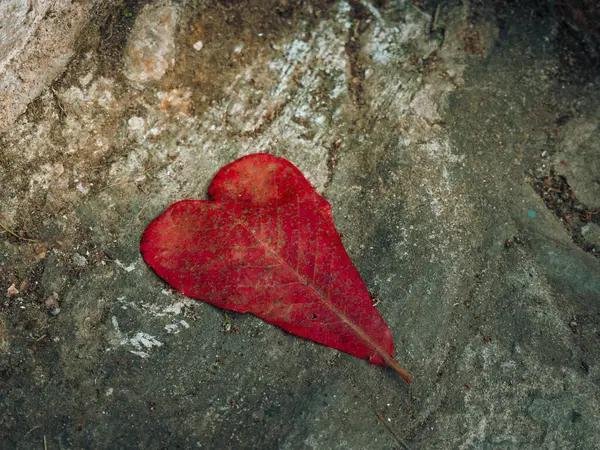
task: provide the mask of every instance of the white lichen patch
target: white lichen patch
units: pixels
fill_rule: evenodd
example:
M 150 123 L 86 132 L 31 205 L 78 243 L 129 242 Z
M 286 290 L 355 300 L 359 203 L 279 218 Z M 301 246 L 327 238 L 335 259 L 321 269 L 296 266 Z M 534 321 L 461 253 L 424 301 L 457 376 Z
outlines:
M 166 306 L 159 304 L 153 304 L 145 302 L 136 302 L 129 300 L 124 296 L 117 297 L 117 302 L 121 304 L 121 308 L 125 310 L 130 308 L 141 311 L 154 317 L 158 317 L 173 316 L 185 314 L 186 309 L 190 308 L 197 303 L 194 299 L 186 298 L 181 301 L 177 301 Z
M 162 346 L 164 344 L 157 337 L 145 332 L 135 332 L 124 333 L 120 330 L 117 317 L 113 316 L 111 320 L 113 327 L 113 337 L 110 342 L 115 346 L 123 346 L 130 347 L 130 352 L 144 358 L 150 357 L 150 352 L 153 348 Z M 143 302 L 139 302 L 128 300 L 125 296 L 121 296 L 116 299 L 117 303 L 121 305 L 122 310 L 132 310 L 162 321 L 164 317 L 171 318 L 175 316 L 185 315 L 186 309 L 190 308 L 196 302 L 189 298 L 166 305 L 154 304 Z M 190 325 L 184 318 L 172 323 L 161 325 L 167 334 L 177 334 L 184 330 L 189 329 Z
M 179 315 L 183 313 L 186 307 L 187 309 L 196 302 L 191 299 L 187 299 L 183 301 L 176 302 L 164 308 L 161 313 L 157 313 L 156 316 L 169 315 Z
M 112 321 L 114 337 L 113 342 L 116 345 L 129 347 L 129 352 L 137 355 L 143 358 L 146 358 L 150 356 L 150 351 L 156 347 L 160 347 L 164 344 L 155 337 L 145 332 L 137 332 L 131 337 L 129 337 L 120 330 L 117 318 L 114 315 L 111 320 Z
M 169 324 L 164 327 L 165 330 L 170 334 L 178 334 L 182 329 L 186 329 L 190 328 L 190 326 L 185 320 L 181 320 L 178 322 L 173 324 Z
M 141 332 L 137 332 L 133 337 L 129 338 L 125 338 L 119 343 L 122 345 L 129 345 L 135 348 L 135 350 L 129 350 L 130 352 L 139 356 L 145 358 L 149 357 L 149 351 L 156 347 L 161 347 L 163 344 L 154 337 L 149 334 Z
M 115 87 L 115 80 L 105 77 L 98 77 L 98 78 L 82 86 L 73 85 L 62 92 L 57 93 L 65 114 L 67 118 L 71 118 L 75 122 L 80 118 L 81 113 L 89 113 L 98 108 L 109 110 L 118 106 L 117 100 L 113 94 Z M 73 132 L 76 130 L 69 130 Z
M 134 269 L 135 271 L 136 264 L 135 262 L 131 263 L 132 264 L 127 265 L 118 260 L 119 259 L 115 260 L 115 264 L 126 272 L 132 272 Z

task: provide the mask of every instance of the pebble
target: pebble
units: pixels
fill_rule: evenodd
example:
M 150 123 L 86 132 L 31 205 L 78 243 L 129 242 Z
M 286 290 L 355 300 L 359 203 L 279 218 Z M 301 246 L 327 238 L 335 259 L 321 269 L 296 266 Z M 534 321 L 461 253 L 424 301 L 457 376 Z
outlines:
M 83 256 L 78 253 L 75 253 L 73 256 L 73 262 L 76 266 L 83 267 L 87 265 L 87 259 Z
M 143 118 L 141 117 L 132 117 L 128 119 L 128 126 L 130 130 L 143 132 L 145 128 L 145 122 Z

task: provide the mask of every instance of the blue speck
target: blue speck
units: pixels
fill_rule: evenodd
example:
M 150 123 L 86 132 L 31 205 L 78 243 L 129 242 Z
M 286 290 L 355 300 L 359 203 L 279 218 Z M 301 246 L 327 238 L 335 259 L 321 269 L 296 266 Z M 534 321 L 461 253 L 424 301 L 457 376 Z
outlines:
M 535 210 L 530 209 L 529 211 L 528 209 L 528 217 L 531 218 L 536 218 L 537 214 Z

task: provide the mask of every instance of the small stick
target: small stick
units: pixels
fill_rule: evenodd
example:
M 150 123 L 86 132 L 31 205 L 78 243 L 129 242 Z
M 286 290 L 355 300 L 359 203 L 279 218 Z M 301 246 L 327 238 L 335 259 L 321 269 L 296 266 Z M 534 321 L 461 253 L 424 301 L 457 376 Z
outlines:
M 66 112 L 58 95 L 54 88 L 50 87 L 52 88 L 50 88 L 53 94 L 55 100 L 58 106 L 60 112 L 59 115 L 62 118 L 67 116 Z
M 375 413 L 376 416 L 392 435 L 399 444 L 406 450 L 411 450 L 411 448 L 401 439 L 400 439 L 388 425 L 385 421 L 381 414 L 377 413 Z
M 438 21 L 441 7 L 441 3 L 439 4 L 438 4 L 436 9 L 432 23 L 431 30 L 431 32 L 435 32 L 437 29 Z
M 0 223 L 0 229 L 1 227 L 4 231 L 20 240 L 26 241 L 29 242 L 37 242 L 37 240 L 25 238 L 22 237 L 17 234 L 8 227 Z

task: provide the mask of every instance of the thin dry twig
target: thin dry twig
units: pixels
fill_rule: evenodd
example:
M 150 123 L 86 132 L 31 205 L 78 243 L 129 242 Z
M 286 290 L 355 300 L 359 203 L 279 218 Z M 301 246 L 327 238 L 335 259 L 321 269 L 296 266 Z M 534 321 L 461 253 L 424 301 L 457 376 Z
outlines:
M 0 224 L 0 228 L 4 230 L 4 232 L 5 232 L 20 240 L 21 240 L 34 243 L 39 241 L 33 239 L 25 238 L 19 235 L 13 231 L 13 230 L 1 223 Z
M 53 87 L 52 89 L 51 87 L 51 91 L 54 97 L 56 103 L 59 109 L 59 115 L 62 119 L 63 118 L 67 116 L 66 112 L 58 94 Z
M 436 9 L 432 22 L 431 27 L 431 31 L 433 32 L 437 31 L 437 29 L 439 17 L 441 7 L 441 3 L 437 5 Z
M 381 414 L 375 412 L 376 416 L 392 435 L 398 443 L 399 444 L 406 450 L 411 450 L 411 448 L 401 439 L 394 432 L 388 425 L 385 421 Z
M 41 425 L 37 425 L 35 426 L 28 431 L 25 435 L 26 438 L 31 432 L 32 432 L 37 429 L 41 427 Z

